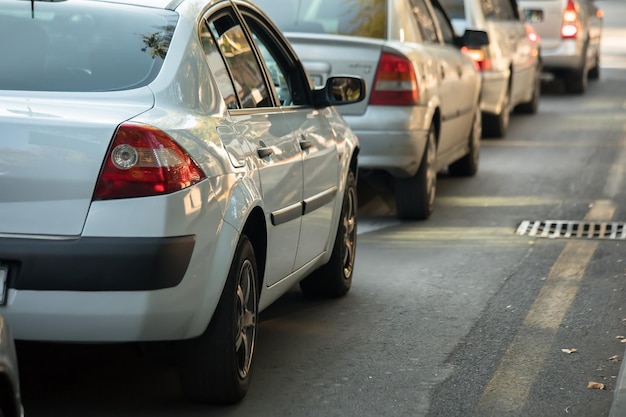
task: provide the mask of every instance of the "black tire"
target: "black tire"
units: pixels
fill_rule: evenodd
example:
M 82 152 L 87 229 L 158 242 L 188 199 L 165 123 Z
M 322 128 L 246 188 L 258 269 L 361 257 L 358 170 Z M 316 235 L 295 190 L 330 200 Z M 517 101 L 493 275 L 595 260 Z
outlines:
M 510 119 L 511 107 L 511 92 L 509 86 L 506 93 L 501 113 L 496 115 L 485 113 L 483 113 L 482 123 L 483 129 L 483 133 L 486 137 L 495 138 L 504 138 L 507 132 Z
M 472 127 L 468 139 L 468 153 L 460 159 L 449 165 L 448 171 L 451 175 L 458 176 L 472 176 L 476 174 L 478 170 L 480 150 L 480 142 L 482 134 L 482 130 L 481 113 L 478 105 L 477 110 L 472 122 Z
M 258 304 L 258 274 L 256 260 L 252 245 L 246 236 L 242 235 L 239 241 L 224 289 L 217 307 L 205 332 L 197 338 L 181 341 L 178 346 L 179 370 L 184 394 L 193 401 L 216 404 L 233 404 L 239 402 L 246 394 L 249 388 L 257 330 Z
M 580 67 L 574 70 L 570 71 L 565 74 L 564 81 L 564 86 L 566 93 L 573 94 L 582 94 L 586 91 L 588 82 L 587 63 L 586 61 L 587 57 L 587 45 L 585 45 L 583 49 L 582 56 L 582 61 Z
M 591 68 L 588 73 L 588 80 L 598 80 L 600 77 L 600 59 L 598 54 L 596 54 L 594 67 Z
M 533 86 L 533 94 L 530 101 L 520 104 L 515 107 L 515 111 L 519 113 L 526 114 L 534 114 L 538 111 L 541 92 L 541 81 L 542 67 L 539 63 L 536 69 L 535 78 Z
M 425 220 L 429 218 L 433 210 L 436 191 L 437 172 L 436 169 L 436 135 L 434 125 L 431 124 L 427 137 L 427 141 L 423 156 L 418 170 L 415 176 L 408 178 L 396 178 L 394 191 L 397 209 L 398 218 L 410 220 Z
M 355 173 L 350 171 L 347 178 L 341 213 L 330 261 L 300 282 L 300 287 L 304 294 L 317 297 L 337 298 L 345 295 L 351 287 L 354 265 L 357 235 L 357 214 L 358 210 L 357 187 Z

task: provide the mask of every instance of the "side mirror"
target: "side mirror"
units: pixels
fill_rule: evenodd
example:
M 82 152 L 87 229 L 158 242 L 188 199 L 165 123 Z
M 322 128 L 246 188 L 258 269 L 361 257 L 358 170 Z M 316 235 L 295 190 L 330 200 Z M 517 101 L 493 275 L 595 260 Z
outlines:
M 348 76 L 334 76 L 327 79 L 325 87 L 313 91 L 314 97 L 314 103 L 316 107 L 324 107 L 332 105 L 342 105 L 356 103 L 361 101 L 365 98 L 366 92 L 366 88 L 365 81 L 360 78 Z
M 480 49 L 481 47 L 489 45 L 489 39 L 488 34 L 484 31 L 475 30 L 468 29 L 464 33 L 460 40 L 461 46 L 467 47 L 471 49 Z

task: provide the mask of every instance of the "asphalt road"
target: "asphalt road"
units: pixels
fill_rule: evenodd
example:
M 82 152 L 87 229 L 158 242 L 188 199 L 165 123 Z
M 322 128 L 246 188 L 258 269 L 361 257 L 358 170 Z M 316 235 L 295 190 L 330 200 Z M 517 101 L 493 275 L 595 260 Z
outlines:
M 252 389 L 240 405 L 225 408 L 190 404 L 183 399 L 168 347 L 124 345 L 53 345 L 22 343 L 18 345 L 26 417 L 71 416 L 323 416 L 500 417 L 609 416 L 620 365 L 626 346 L 618 337 L 626 335 L 626 239 L 551 239 L 516 235 L 515 231 L 523 220 L 549 220 L 619 222 L 626 221 L 626 46 L 626 3 L 607 0 L 597 2 L 607 14 L 601 75 L 584 96 L 565 96 L 557 83 L 546 83 L 538 115 L 512 117 L 509 134 L 505 140 L 484 140 L 478 176 L 465 180 L 440 174 L 435 212 L 427 222 L 400 222 L 395 219 L 393 200 L 385 186 L 362 183 L 359 192 L 361 203 L 357 257 L 353 288 L 346 298 L 331 301 L 309 300 L 295 289 L 262 313 Z M 589 381 L 604 384 L 605 389 L 588 389 Z

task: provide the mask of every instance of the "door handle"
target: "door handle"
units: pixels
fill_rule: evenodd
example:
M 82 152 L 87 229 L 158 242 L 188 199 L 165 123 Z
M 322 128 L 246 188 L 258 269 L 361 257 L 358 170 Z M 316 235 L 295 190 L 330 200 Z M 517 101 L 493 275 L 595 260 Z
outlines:
M 271 147 L 267 147 L 267 145 L 262 141 L 260 141 L 260 145 L 257 149 L 257 154 L 260 158 L 264 158 L 269 156 L 273 154 L 273 151 Z
M 300 140 L 299 143 L 301 149 L 304 150 L 311 148 L 313 146 L 312 142 L 303 138 L 303 139 Z

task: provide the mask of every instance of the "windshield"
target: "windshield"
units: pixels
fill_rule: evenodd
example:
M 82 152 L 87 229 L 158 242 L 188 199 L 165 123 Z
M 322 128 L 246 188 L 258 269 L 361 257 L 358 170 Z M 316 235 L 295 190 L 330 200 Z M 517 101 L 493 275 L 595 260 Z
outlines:
M 440 0 L 441 5 L 442 5 L 451 19 L 465 19 L 464 0 Z
M 369 37 L 382 39 L 386 38 L 387 0 L 254 0 L 284 32 L 295 32 L 322 33 Z
M 100 3 L 75 0 L 48 2 L 34 1 L 31 8 L 31 2 L 10 0 L 0 0 L 0 90 L 53 91 L 110 91 L 134 88 L 147 84 L 156 76 L 168 49 L 177 15 L 170 11 L 144 7 L 132 7 L 110 3 Z

